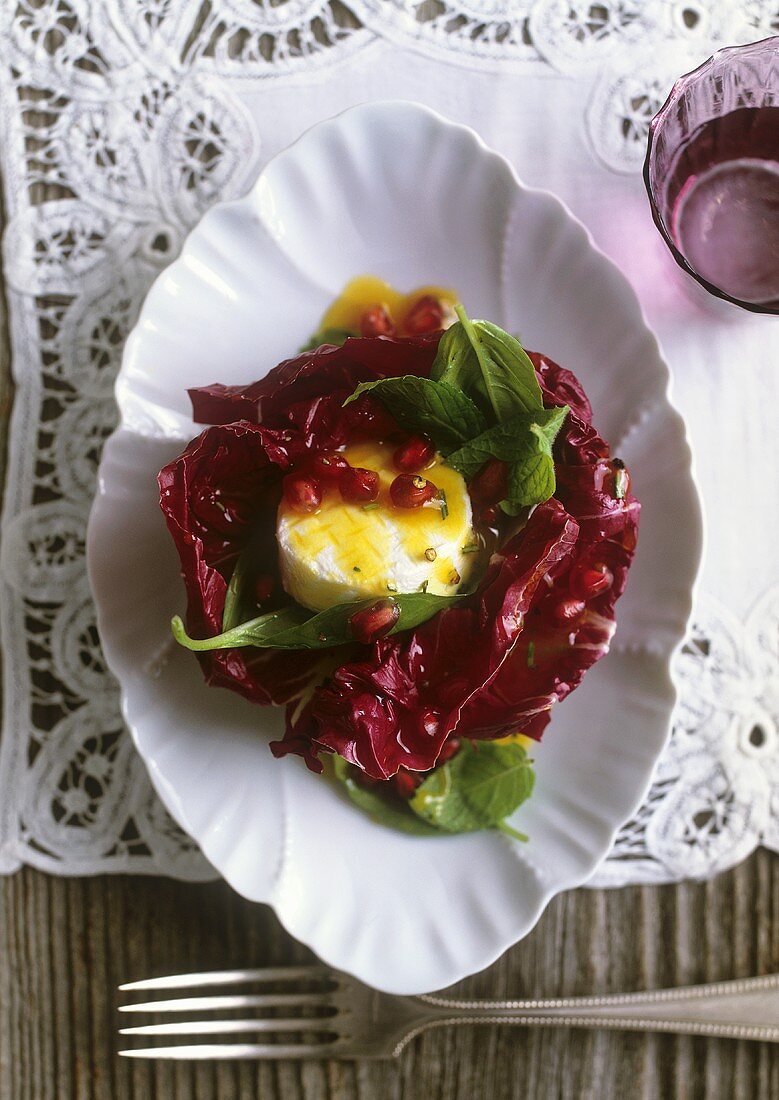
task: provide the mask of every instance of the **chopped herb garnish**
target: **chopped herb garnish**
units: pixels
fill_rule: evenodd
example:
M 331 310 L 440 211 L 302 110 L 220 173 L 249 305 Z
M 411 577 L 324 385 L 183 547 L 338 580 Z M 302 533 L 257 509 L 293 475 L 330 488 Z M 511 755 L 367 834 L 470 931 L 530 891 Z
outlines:
M 462 553 L 467 554 L 474 553 L 478 552 L 479 548 L 479 543 L 470 543 L 465 545 L 461 549 Z
M 424 593 L 427 592 L 429 582 L 426 578 L 426 580 L 424 580 L 420 586 L 420 591 Z
M 449 510 L 445 489 L 440 489 L 438 495 L 438 500 L 440 501 L 441 509 L 441 515 L 444 520 L 449 516 Z
M 379 502 L 370 502 L 362 505 L 362 511 L 370 511 L 375 510 L 379 508 Z
M 629 481 L 629 476 L 621 460 L 615 459 L 613 463 L 615 469 L 614 476 L 614 492 L 616 500 L 622 500 L 626 498 Z
M 527 667 L 531 669 L 535 667 L 535 642 L 531 640 L 528 644 L 527 655 Z
M 359 573 L 361 572 L 361 568 L 357 566 L 353 566 L 353 571 Z

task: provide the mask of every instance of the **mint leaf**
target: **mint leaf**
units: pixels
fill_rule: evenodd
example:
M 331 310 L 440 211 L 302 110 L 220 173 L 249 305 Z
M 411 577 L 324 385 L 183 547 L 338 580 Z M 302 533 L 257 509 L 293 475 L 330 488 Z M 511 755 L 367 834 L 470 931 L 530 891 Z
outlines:
M 249 563 L 247 554 L 243 553 L 237 560 L 227 589 L 223 611 L 222 626 L 223 631 L 231 630 L 247 618 L 244 606 L 245 588 Z
M 431 370 L 431 378 L 455 386 L 470 394 L 479 406 L 500 422 L 507 420 L 518 412 L 530 413 L 543 409 L 543 399 L 533 363 L 517 339 L 489 321 L 470 321 L 462 305 L 457 305 L 456 310 L 459 321 L 448 330 L 441 339 L 436 357 Z
M 492 372 L 497 374 L 497 384 L 500 400 L 504 403 L 506 416 L 520 408 L 529 413 L 543 408 L 543 399 L 533 363 L 518 339 L 489 321 L 476 322 L 476 330 L 489 357 Z
M 516 414 L 511 421 L 497 424 L 449 455 L 447 461 L 467 479 L 473 478 L 487 461 L 494 458 L 507 463 L 509 467 L 507 499 L 500 504 L 503 511 L 510 515 L 516 515 L 525 508 L 544 502 L 554 494 L 556 485 L 552 446 L 569 410 L 567 406 L 539 410 L 531 414 Z
M 526 508 L 546 501 L 554 494 L 556 486 L 554 465 L 551 455 L 537 451 L 526 457 L 523 461 L 514 463 L 509 469 L 508 490 L 507 499 L 499 503 L 501 508 L 507 515 L 517 515 Z
M 538 452 L 542 448 L 546 451 L 545 442 L 551 447 L 569 410 L 567 406 L 541 409 L 529 414 L 516 414 L 510 421 L 498 424 L 472 439 L 456 451 L 449 453 L 447 463 L 459 471 L 467 479 L 472 478 L 490 458 L 495 458 L 511 464 Z
M 443 333 L 440 339 L 436 356 L 430 371 L 430 379 L 450 385 L 465 392 L 473 390 L 480 379 L 481 372 L 474 348 L 461 322 L 458 321 Z
M 484 417 L 466 394 L 448 383 L 411 375 L 394 378 L 387 378 L 361 384 L 343 404 L 347 405 L 368 391 L 380 400 L 403 427 L 412 432 L 423 432 L 431 436 L 439 450 L 445 454 L 482 432 L 486 426 Z
M 333 327 L 326 328 L 317 333 L 313 334 L 305 344 L 299 348 L 301 353 L 315 349 L 325 344 L 338 346 L 342 346 L 347 338 L 352 337 L 359 337 L 359 332 L 343 328 L 338 328 Z
M 258 648 L 299 649 L 323 649 L 354 642 L 348 621 L 355 612 L 373 605 L 378 598 L 338 604 L 316 614 L 296 604 L 252 619 L 210 638 L 194 639 L 187 634 L 184 624 L 179 615 L 172 618 L 171 627 L 175 640 L 187 649 L 198 652 L 253 646 Z M 442 610 L 451 607 L 464 598 L 465 594 L 446 596 L 422 592 L 400 593 L 393 597 L 400 608 L 400 616 L 390 634 L 414 628 Z
M 468 832 L 496 826 L 514 836 L 521 836 L 505 824 L 505 818 L 514 812 L 533 792 L 534 774 L 524 748 L 516 743 L 479 742 L 475 743 L 465 740 L 458 754 L 428 775 L 409 802 L 411 809 L 423 820 L 441 830 L 452 833 Z
M 441 836 L 442 832 L 411 812 L 407 806 L 380 793 L 360 785 L 354 778 L 355 768 L 338 755 L 327 759 L 335 777 L 344 787 L 350 799 L 376 822 L 397 830 L 415 835 L 430 836 Z

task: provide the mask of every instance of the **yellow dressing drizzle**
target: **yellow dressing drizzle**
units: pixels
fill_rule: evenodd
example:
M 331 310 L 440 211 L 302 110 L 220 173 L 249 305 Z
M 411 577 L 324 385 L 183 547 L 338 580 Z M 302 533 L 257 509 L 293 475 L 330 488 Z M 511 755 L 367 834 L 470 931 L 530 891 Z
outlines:
M 459 298 L 455 291 L 437 286 L 423 286 L 403 295 L 380 278 L 370 275 L 362 275 L 351 280 L 325 313 L 319 325 L 319 331 L 329 328 L 339 328 L 359 331 L 361 319 L 366 310 L 374 306 L 381 305 L 386 309 L 401 335 L 407 313 L 417 300 L 424 295 L 432 295 L 453 309 Z

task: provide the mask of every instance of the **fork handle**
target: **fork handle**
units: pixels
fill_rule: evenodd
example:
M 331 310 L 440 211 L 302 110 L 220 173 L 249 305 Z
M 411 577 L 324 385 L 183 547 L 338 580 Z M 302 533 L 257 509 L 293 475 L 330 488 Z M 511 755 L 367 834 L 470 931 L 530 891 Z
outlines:
M 571 998 L 541 1001 L 488 1002 L 456 1000 L 428 994 L 419 999 L 437 1010 L 418 1029 L 446 1024 L 496 1023 L 521 1025 L 650 1031 L 779 1042 L 779 973 L 762 977 L 642 993 Z

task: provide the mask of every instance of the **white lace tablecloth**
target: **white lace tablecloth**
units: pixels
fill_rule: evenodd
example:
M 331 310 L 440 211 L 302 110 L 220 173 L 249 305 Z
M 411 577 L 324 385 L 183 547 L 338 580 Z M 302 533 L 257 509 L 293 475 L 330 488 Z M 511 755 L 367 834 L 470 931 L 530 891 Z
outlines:
M 693 627 L 677 666 L 682 698 L 646 804 L 624 830 L 593 882 L 608 885 L 709 876 L 741 860 L 760 842 L 779 850 L 779 515 L 779 319 L 754 317 L 732 308 L 716 313 L 690 297 L 652 224 L 640 176 L 648 121 L 664 99 L 673 77 L 693 67 L 717 45 L 779 34 L 779 4 L 774 0 L 312 0 L 20 0 L 0 5 L 1 152 L 7 220 L 4 248 L 16 390 L 2 531 L 3 734 L 0 749 L 0 870 L 11 871 L 24 862 L 62 875 L 129 870 L 205 880 L 215 872 L 162 810 L 120 719 L 116 687 L 103 665 L 85 573 L 84 534 L 101 444 L 115 423 L 112 387 L 124 340 L 151 280 L 177 253 L 189 228 L 213 201 L 242 193 L 265 162 L 311 124 L 356 102 L 389 96 L 420 100 L 473 127 L 510 159 L 525 182 L 558 192 L 633 283 L 674 374 L 676 401 L 688 419 L 708 518 L 708 551 Z

